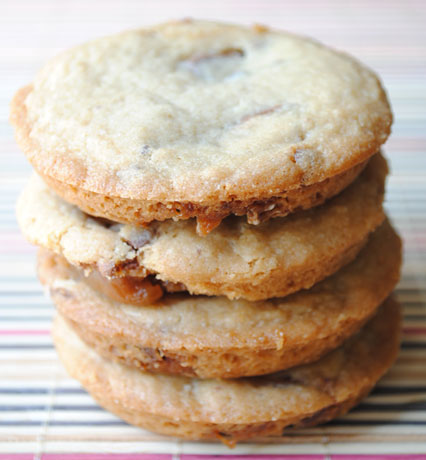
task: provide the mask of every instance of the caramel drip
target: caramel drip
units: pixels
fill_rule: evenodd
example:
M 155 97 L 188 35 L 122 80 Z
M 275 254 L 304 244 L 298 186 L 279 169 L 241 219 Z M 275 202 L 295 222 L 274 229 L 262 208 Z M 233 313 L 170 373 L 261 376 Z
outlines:
M 197 219 L 197 225 L 196 230 L 198 235 L 205 236 L 208 234 L 217 227 L 218 227 L 223 219 L 223 216 L 217 217 L 218 216 L 211 217 L 213 216 L 198 216 Z
M 129 276 L 117 278 L 108 279 L 100 274 L 97 270 L 93 270 L 85 279 L 88 284 L 94 289 L 101 292 L 108 297 L 117 301 L 138 306 L 144 306 L 151 305 L 161 298 L 164 292 L 161 284 L 154 284 L 150 278 L 142 278 Z

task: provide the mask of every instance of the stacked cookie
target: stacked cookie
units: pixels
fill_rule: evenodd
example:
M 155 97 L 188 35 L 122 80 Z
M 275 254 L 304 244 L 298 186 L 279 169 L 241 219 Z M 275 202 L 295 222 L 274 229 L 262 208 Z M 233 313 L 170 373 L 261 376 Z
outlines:
M 40 72 L 33 84 L 19 91 L 13 100 L 11 118 L 19 142 L 36 171 L 18 201 L 18 219 L 25 237 L 41 247 L 38 264 L 40 280 L 47 286 L 58 311 L 53 333 L 58 352 L 66 367 L 102 405 L 131 423 L 151 430 L 193 439 L 218 438 L 230 443 L 260 435 L 279 435 L 286 426 L 310 426 L 343 414 L 367 394 L 396 358 L 399 341 L 400 306 L 388 297 L 398 280 L 401 259 L 399 238 L 385 218 L 382 206 L 387 165 L 379 150 L 390 132 L 391 116 L 386 97 L 375 75 L 354 60 L 310 40 L 260 27 L 251 28 L 197 21 L 181 21 L 101 39 L 78 47 L 56 58 Z

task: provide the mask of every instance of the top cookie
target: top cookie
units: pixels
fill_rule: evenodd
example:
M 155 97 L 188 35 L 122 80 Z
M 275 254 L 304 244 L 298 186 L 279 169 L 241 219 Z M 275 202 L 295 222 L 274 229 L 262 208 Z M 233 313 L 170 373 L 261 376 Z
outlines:
M 301 187 L 319 183 L 344 172 L 363 162 L 378 150 L 389 134 L 392 117 L 386 97 L 375 75 L 353 59 L 310 40 L 260 27 L 252 28 L 199 21 L 180 21 L 100 39 L 73 49 L 56 58 L 39 73 L 32 85 L 20 91 L 13 101 L 11 119 L 16 128 L 18 142 L 40 174 L 69 188 L 82 190 L 90 202 L 90 194 L 144 202 L 141 213 L 129 216 L 129 221 L 148 222 L 159 217 L 190 217 L 187 212 L 189 207 L 211 207 L 211 218 L 220 215 L 216 204 L 263 201 Z M 155 211 L 173 209 L 169 214 Z

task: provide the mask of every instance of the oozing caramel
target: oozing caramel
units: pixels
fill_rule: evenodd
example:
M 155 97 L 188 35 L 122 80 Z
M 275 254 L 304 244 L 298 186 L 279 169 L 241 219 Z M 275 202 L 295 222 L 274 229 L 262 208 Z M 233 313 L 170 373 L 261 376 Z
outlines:
M 196 230 L 199 235 L 204 236 L 205 236 L 218 226 L 219 226 L 224 217 L 225 216 L 198 216 L 197 219 L 197 225 Z
M 175 292 L 184 291 L 185 287 L 181 284 L 177 283 L 165 282 L 157 281 L 152 275 L 145 278 L 129 276 L 109 279 L 103 276 L 96 270 L 92 270 L 89 275 L 85 277 L 86 282 L 94 289 L 102 293 L 112 299 L 124 303 L 139 306 L 143 306 L 152 305 L 162 297 L 165 292 Z
M 149 305 L 160 299 L 163 295 L 163 289 L 160 284 L 155 284 L 148 278 L 141 278 L 128 276 L 124 277 L 108 279 L 100 274 L 97 270 L 93 270 L 85 279 L 91 287 L 114 300 L 129 304 L 141 306 Z

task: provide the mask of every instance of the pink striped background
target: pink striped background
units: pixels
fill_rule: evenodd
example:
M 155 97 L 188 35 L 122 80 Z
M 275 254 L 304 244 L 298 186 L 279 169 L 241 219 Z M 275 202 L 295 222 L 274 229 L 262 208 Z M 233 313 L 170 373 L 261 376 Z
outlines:
M 218 0 L 214 1 L 178 0 L 139 1 L 135 0 L 4 0 L 0 7 L 0 460 L 211 460 L 220 457 L 224 460 L 274 459 L 299 460 L 426 460 L 426 0 Z M 387 208 L 405 242 L 405 262 L 402 279 L 397 292 L 404 306 L 403 348 L 396 366 L 360 408 L 334 424 L 321 428 L 292 433 L 275 440 L 258 439 L 256 443 L 240 444 L 232 451 L 219 444 L 187 443 L 159 436 L 121 424 L 115 417 L 100 410 L 75 382 L 68 378 L 57 361 L 49 335 L 52 307 L 44 297 L 35 276 L 33 262 L 36 250 L 21 238 L 14 216 L 14 202 L 30 171 L 28 164 L 14 142 L 12 130 L 8 123 L 8 104 L 14 92 L 32 79 L 36 71 L 42 64 L 62 50 L 92 38 L 139 26 L 187 16 L 246 23 L 261 23 L 314 37 L 332 46 L 353 54 L 379 73 L 389 94 L 395 114 L 393 133 L 384 150 L 391 162 L 393 175 L 388 182 Z

